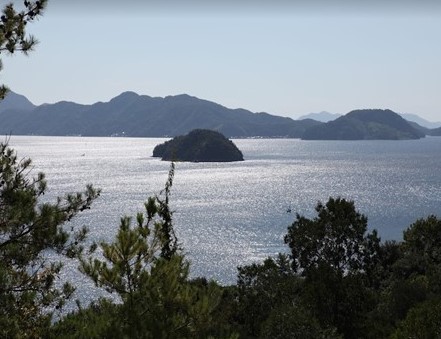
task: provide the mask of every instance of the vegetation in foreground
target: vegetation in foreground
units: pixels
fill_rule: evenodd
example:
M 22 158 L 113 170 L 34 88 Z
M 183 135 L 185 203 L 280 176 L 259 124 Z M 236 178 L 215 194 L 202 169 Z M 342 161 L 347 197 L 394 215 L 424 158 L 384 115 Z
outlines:
M 0 337 L 5 338 L 437 338 L 441 335 L 441 220 L 434 216 L 418 220 L 407 229 L 401 242 L 381 242 L 376 232 L 367 232 L 367 218 L 356 210 L 353 202 L 338 198 L 316 205 L 317 217 L 310 219 L 298 215 L 287 231 L 285 242 L 289 248 L 289 253 L 238 269 L 237 285 L 221 286 L 204 278 L 189 279 L 189 265 L 174 233 L 169 201 L 174 171 L 172 166 L 164 191 L 160 195 L 148 198 L 143 212 L 137 214 L 135 218 L 123 217 L 113 243 L 93 244 L 86 252 L 82 245 L 87 235 L 87 229 L 71 229 L 67 223 L 79 213 L 89 208 L 100 192 L 88 185 L 85 191 L 58 198 L 55 203 L 41 203 L 41 196 L 47 191 L 44 175 L 30 176 L 31 160 L 19 160 L 14 151 L 5 144 L 0 144 Z M 75 287 L 67 283 L 61 286 L 57 284 L 63 261 L 53 262 L 48 259 L 51 253 L 78 259 L 80 271 L 94 281 L 95 285 L 119 296 L 119 302 L 103 298 L 83 307 L 78 302 L 78 309 L 55 322 L 54 316 L 72 296 Z M 25 24 L 41 14 L 47 1 L 24 1 L 26 11 L 16 13 L 12 4 L 5 7 L 0 25 L 0 52 L 30 51 L 36 40 L 25 36 Z M 0 97 L 8 90 L 1 86 Z
M 133 218 L 123 217 L 113 242 L 93 245 L 86 251 L 82 246 L 88 230 L 71 230 L 67 222 L 78 213 L 89 207 L 100 193 L 89 186 L 85 192 L 59 198 L 55 204 L 39 203 L 39 198 L 47 187 L 42 174 L 34 178 L 29 177 L 30 160 L 18 161 L 15 152 L 3 144 L 0 155 L 0 335 L 5 338 L 217 338 L 431 338 L 439 336 L 441 326 L 441 220 L 434 216 L 418 220 L 407 229 L 401 242 L 382 242 L 375 231 L 367 232 L 367 218 L 356 210 L 353 202 L 340 198 L 331 198 L 324 204 L 319 202 L 316 207 L 317 217 L 310 219 L 297 214 L 284 239 L 290 251 L 259 263 L 238 268 L 237 285 L 222 286 L 203 277 L 193 279 L 189 277 L 190 266 L 175 235 L 169 203 L 174 171 L 173 166 L 162 194 L 148 198 L 143 211 Z M 118 296 L 117 300 L 101 298 L 88 305 L 78 304 L 78 309 L 54 321 L 54 316 L 71 296 L 75 287 L 69 284 L 57 287 L 62 263 L 49 262 L 46 255 L 52 251 L 78 260 L 79 270 L 100 287 Z

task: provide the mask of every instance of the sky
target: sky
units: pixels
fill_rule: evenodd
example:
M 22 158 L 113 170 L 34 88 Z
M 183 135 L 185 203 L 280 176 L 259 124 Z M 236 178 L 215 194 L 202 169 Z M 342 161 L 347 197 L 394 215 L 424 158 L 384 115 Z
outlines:
M 88 1 L 49 0 L 48 8 L 39 20 L 28 25 L 27 30 L 41 42 L 28 56 L 18 54 L 11 56 L 1 55 L 4 67 L 0 75 L 0 81 L 16 92 L 24 95 L 35 104 L 50 103 L 64 100 L 87 104 L 108 100 L 127 90 L 151 96 L 187 94 L 215 102 L 230 108 L 240 108 L 296 118 L 307 113 L 324 111 L 343 114 L 355 109 L 368 108 L 387 108 L 402 113 L 413 113 L 432 121 L 441 121 L 441 2 L 433 0 L 391 0 L 387 1 L 335 0 L 240 0 L 232 1 L 164 0 Z M 13 1 L 21 9 L 21 1 Z

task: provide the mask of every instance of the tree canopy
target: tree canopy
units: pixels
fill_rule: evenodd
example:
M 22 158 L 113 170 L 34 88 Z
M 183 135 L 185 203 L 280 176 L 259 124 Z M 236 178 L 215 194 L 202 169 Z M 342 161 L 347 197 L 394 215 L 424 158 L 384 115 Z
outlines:
M 330 198 L 326 204 L 318 203 L 316 209 L 318 216 L 312 220 L 297 214 L 294 223 L 289 227 L 285 240 L 291 251 L 292 263 L 294 270 L 304 275 L 310 270 L 325 265 L 342 275 L 365 271 L 370 260 L 375 257 L 380 241 L 375 230 L 372 234 L 367 234 L 367 218 L 355 210 L 354 203 L 341 198 Z

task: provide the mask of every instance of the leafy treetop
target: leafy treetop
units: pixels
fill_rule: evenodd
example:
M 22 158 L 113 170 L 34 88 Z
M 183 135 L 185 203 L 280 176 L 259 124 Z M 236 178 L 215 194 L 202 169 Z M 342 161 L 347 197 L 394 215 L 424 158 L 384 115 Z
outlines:
M 330 198 L 326 204 L 318 203 L 316 209 L 318 216 L 312 220 L 297 214 L 295 222 L 288 228 L 288 233 L 285 238 L 285 242 L 290 246 L 292 263 L 294 270 L 305 273 L 310 269 L 324 264 L 342 275 L 364 271 L 369 264 L 369 260 L 375 258 L 380 241 L 375 230 L 370 234 L 365 234 L 367 230 L 367 218 L 356 210 L 353 202 L 340 198 Z

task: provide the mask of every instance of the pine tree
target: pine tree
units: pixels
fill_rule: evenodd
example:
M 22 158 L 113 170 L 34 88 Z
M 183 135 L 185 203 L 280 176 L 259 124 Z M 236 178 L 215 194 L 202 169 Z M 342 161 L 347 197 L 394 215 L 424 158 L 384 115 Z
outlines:
M 67 231 L 63 225 L 81 211 L 88 209 L 93 201 L 100 193 L 89 185 L 85 192 L 67 195 L 63 198 L 57 198 L 56 203 L 40 203 L 40 197 L 45 194 L 46 186 L 44 174 L 40 173 L 35 177 L 31 176 L 31 159 L 18 160 L 16 153 L 6 143 L 0 143 L 0 337 L 4 338 L 25 337 L 41 337 L 50 323 L 53 310 L 61 307 L 66 299 L 70 296 L 74 289 L 70 284 L 66 283 L 60 288 L 56 288 L 54 283 L 62 267 L 62 262 L 48 262 L 46 254 L 51 251 L 71 257 L 77 256 L 82 251 L 81 244 L 87 233 L 86 228 Z M 4 6 L 0 20 L 0 53 L 13 54 L 17 51 L 26 54 L 37 44 L 37 40 L 26 33 L 26 25 L 41 15 L 47 4 L 47 0 L 24 1 L 24 9 L 18 12 L 12 3 Z M 8 90 L 3 84 L 0 88 L 0 100 L 4 98 Z
M 5 6 L 0 17 L 0 53 L 7 53 L 12 54 L 17 51 L 26 54 L 32 50 L 38 42 L 32 35 L 26 35 L 26 27 L 27 23 L 34 21 L 37 17 L 41 16 L 47 4 L 47 0 L 40 0 L 38 1 L 24 1 L 25 10 L 17 11 L 12 3 Z M 8 89 L 5 85 L 0 85 L 0 99 L 3 99 L 7 93 Z M 0 71 L 2 68 L 2 64 L 0 59 Z
M 93 201 L 100 193 L 89 185 L 85 192 L 59 197 L 55 203 L 40 203 L 39 198 L 45 193 L 46 185 L 44 174 L 40 173 L 35 177 L 31 177 L 31 159 L 18 160 L 16 153 L 3 142 L 0 146 L 0 337 L 39 337 L 51 318 L 51 310 L 60 308 L 73 291 L 73 287 L 67 283 L 61 288 L 55 288 L 54 283 L 62 267 L 61 262 L 48 262 L 46 253 L 51 251 L 74 258 L 82 251 L 81 244 L 88 232 L 85 228 L 77 230 L 64 227 L 65 223 L 70 220 L 81 211 L 88 209 Z
M 218 332 L 212 325 L 213 312 L 219 303 L 222 292 L 221 288 L 212 281 L 201 284 L 189 280 L 189 264 L 178 245 L 172 224 L 172 212 L 169 206 L 169 198 L 174 172 L 173 163 L 162 195 L 150 197 L 145 204 L 145 212 L 137 214 L 135 226 L 130 217 L 122 217 L 115 241 L 111 243 L 102 242 L 99 246 L 103 259 L 98 258 L 94 254 L 82 260 L 81 271 L 94 280 L 96 285 L 118 295 L 122 303 L 116 306 L 116 314 L 100 334 L 106 336 L 109 332 L 119 337 L 140 338 L 183 338 L 208 337 Z M 107 312 L 108 317 L 113 312 Z

